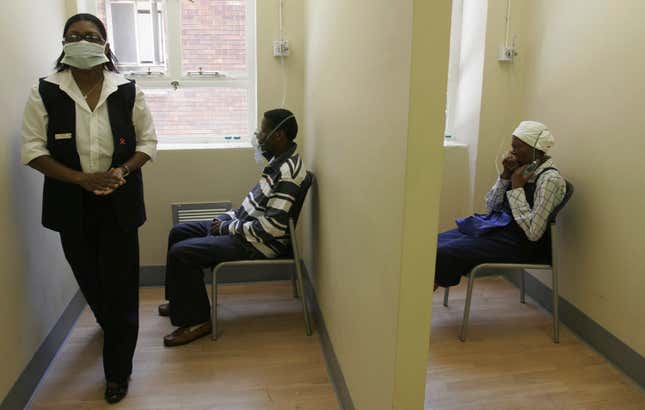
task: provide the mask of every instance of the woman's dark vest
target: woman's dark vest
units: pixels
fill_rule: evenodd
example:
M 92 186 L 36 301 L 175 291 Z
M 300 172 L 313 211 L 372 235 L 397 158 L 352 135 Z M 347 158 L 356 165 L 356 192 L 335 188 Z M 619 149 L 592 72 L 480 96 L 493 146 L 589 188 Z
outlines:
M 542 175 L 543 174 L 548 171 L 553 170 L 557 171 L 557 169 L 552 167 L 548 167 L 542 170 L 537 174 L 533 182 L 527 183 L 523 186 L 523 188 L 527 202 L 532 209 L 534 205 L 534 201 L 535 191 L 537 186 L 537 182 Z M 504 195 L 504 199 L 502 207 L 506 212 L 512 215 L 511 207 L 507 195 Z
M 39 91 L 48 115 L 47 136 L 47 147 L 52 157 L 64 165 L 78 171 L 82 171 L 80 160 L 76 144 L 76 111 L 75 102 L 57 85 L 41 79 L 39 85 Z M 83 188 L 80 186 L 45 177 L 43 196 L 42 224 L 49 229 L 60 232 L 81 229 L 83 221 Z M 118 167 L 132 157 L 136 149 L 136 137 L 132 117 L 136 91 L 134 80 L 120 86 L 107 98 L 107 106 L 114 142 L 114 150 L 111 167 Z M 146 218 L 143 195 L 142 170 L 136 170 L 125 178 L 127 182 L 109 195 L 119 224 L 123 230 L 136 229 L 144 223 Z M 55 134 L 71 134 L 71 138 L 56 139 Z
M 550 243 L 550 233 L 548 225 L 546 230 L 540 239 L 534 242 L 528 240 L 524 231 L 514 219 L 506 231 L 507 234 L 514 235 L 517 241 L 524 244 L 531 249 L 532 255 L 535 263 L 547 263 L 550 259 L 551 248 Z M 557 171 L 557 169 L 552 167 L 547 167 L 538 173 L 533 182 L 525 184 L 523 188 L 527 202 L 532 209 L 534 205 L 535 195 L 538 180 L 542 175 L 548 171 L 553 170 Z M 507 195 L 505 195 L 502 207 L 507 212 L 512 215 L 510 204 Z

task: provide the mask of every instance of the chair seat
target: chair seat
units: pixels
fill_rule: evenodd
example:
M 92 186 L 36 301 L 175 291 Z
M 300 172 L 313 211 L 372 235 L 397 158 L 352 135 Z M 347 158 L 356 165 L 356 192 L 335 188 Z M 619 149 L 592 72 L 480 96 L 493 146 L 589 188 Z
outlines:
M 211 304 L 211 323 L 212 329 L 211 336 L 212 340 L 216 340 L 217 336 L 217 297 L 218 277 L 222 274 L 245 270 L 254 271 L 271 270 L 272 268 L 287 269 L 292 270 L 291 279 L 294 290 L 294 297 L 298 298 L 298 294 L 303 295 L 300 299 L 302 304 L 305 321 L 305 329 L 308 336 L 312 334 L 308 307 L 304 296 L 304 292 L 302 282 L 302 273 L 295 259 L 286 259 L 263 259 L 223 262 L 212 268 L 212 279 L 211 284 L 212 288 L 211 295 L 212 299 Z M 293 221 L 289 222 L 293 227 Z
M 549 270 L 553 267 L 551 265 L 543 264 L 533 264 L 511 263 L 484 263 L 476 266 L 474 269 L 480 270 L 489 268 L 492 269 L 513 269 L 517 268 L 528 269 L 545 270 Z
M 267 259 L 247 260 L 237 261 L 223 262 L 219 264 L 215 267 L 211 268 L 211 270 L 224 268 L 229 267 L 249 266 L 270 265 L 291 265 L 295 263 L 295 259 L 285 259 Z

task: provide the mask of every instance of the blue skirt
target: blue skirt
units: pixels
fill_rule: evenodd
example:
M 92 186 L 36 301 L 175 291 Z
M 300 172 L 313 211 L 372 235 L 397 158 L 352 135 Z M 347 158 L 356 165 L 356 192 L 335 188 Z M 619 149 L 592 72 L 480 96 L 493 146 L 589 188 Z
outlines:
M 499 228 L 477 237 L 463 233 L 456 229 L 438 234 L 438 241 L 435 280 L 439 286 L 446 287 L 457 285 L 463 275 L 467 275 L 475 266 L 484 263 L 533 263 L 537 264 L 548 263 L 550 251 L 547 233 L 536 243 L 528 240 L 524 231 L 514 222 L 507 226 Z

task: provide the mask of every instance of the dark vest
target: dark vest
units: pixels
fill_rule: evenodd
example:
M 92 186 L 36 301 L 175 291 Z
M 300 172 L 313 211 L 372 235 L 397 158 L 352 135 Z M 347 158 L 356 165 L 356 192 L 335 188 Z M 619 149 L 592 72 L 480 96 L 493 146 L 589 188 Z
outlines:
M 548 263 L 550 259 L 551 248 L 550 243 L 550 231 L 548 226 L 541 238 L 535 242 L 529 241 L 523 229 L 514 220 L 505 232 L 508 234 L 514 235 L 517 241 L 524 244 L 532 254 L 531 258 L 536 263 Z M 533 182 L 525 184 L 523 188 L 527 202 L 533 209 L 537 182 L 542 175 L 549 170 L 558 170 L 555 168 L 549 167 L 540 171 Z M 504 197 L 503 209 L 512 216 L 510 204 L 506 195 Z
M 78 171 L 82 171 L 80 160 L 76 144 L 76 110 L 75 103 L 58 85 L 40 79 L 39 91 L 48 115 L 47 136 L 47 147 L 52 157 L 66 166 Z M 83 187 L 45 177 L 43 196 L 42 224 L 46 227 L 58 232 L 81 229 L 83 221 Z M 114 142 L 114 150 L 111 167 L 118 167 L 132 157 L 136 149 L 136 137 L 132 117 L 136 91 L 134 81 L 118 86 L 118 89 L 107 98 L 107 106 Z M 109 196 L 121 228 L 125 230 L 136 229 L 144 223 L 146 218 L 143 195 L 142 170 L 136 170 L 126 177 L 126 183 Z M 55 140 L 55 134 L 71 134 L 71 138 Z
M 533 208 L 535 191 L 537 186 L 537 182 L 542 175 L 546 172 L 550 170 L 558 170 L 552 167 L 548 167 L 540 171 L 540 172 L 536 177 L 534 181 L 530 183 L 526 183 L 523 188 L 527 202 L 531 208 Z M 510 204 L 506 195 L 504 197 L 503 208 L 506 212 L 512 215 Z

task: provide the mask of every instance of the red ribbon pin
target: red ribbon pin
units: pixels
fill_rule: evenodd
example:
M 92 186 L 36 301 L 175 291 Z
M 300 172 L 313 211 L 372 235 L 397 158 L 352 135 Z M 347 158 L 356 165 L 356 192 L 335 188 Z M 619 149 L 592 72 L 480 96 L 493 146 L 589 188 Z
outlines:
M 126 139 L 123 137 L 122 136 L 119 140 L 119 144 L 122 145 L 126 145 Z

